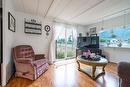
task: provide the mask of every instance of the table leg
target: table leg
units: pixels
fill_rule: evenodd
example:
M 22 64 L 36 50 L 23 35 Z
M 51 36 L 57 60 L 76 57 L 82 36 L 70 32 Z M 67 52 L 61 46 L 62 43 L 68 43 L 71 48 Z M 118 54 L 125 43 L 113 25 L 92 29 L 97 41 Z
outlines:
M 105 72 L 105 66 L 103 66 L 102 71 Z
M 78 68 L 79 71 L 80 69 L 80 64 L 77 60 Z
M 92 77 L 95 78 L 95 76 L 96 66 L 93 66 L 92 69 Z

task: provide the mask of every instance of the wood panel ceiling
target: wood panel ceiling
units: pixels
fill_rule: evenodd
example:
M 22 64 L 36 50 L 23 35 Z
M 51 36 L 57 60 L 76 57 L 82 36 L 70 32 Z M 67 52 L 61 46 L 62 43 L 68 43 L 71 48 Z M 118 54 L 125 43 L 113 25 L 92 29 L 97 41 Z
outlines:
M 86 25 L 92 23 L 97 20 L 107 15 L 109 15 L 115 12 L 117 12 L 124 9 L 129 8 L 130 8 L 130 0 L 13 0 L 14 7 L 16 11 L 18 11 L 31 14 L 38 16 L 53 18 L 55 20 L 63 20 L 67 22 L 81 24 Z

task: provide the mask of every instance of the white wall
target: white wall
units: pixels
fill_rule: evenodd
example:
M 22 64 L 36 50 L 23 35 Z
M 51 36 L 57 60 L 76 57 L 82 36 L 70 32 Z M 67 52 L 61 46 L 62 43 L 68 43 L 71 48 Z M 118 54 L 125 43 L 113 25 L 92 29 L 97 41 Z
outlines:
M 86 30 L 88 29 L 87 26 L 79 25 L 77 25 L 77 34 L 79 37 L 79 33 L 82 33 L 82 36 L 86 36 L 87 31 Z
M 130 62 L 130 56 L 129 58 L 130 54 L 130 48 L 125 48 L 111 47 L 103 47 L 102 49 L 105 55 L 107 55 L 110 61 L 113 62 L 118 63 L 122 61 L 129 62 Z
M 11 54 L 11 50 L 13 45 L 14 37 L 14 33 L 12 31 L 8 30 L 8 12 L 11 12 L 12 15 L 15 16 L 15 12 L 14 12 L 11 0 L 3 0 L 3 62 L 1 66 L 2 71 L 1 69 L 2 75 L 1 74 L 2 78 L 2 85 L 5 85 L 13 73 L 13 68 L 12 70 L 13 66 L 13 63 Z
M 111 62 L 115 62 L 118 63 L 122 61 L 130 62 L 130 55 L 129 51 L 130 53 L 130 48 L 120 48 L 116 47 L 118 48 L 114 47 L 103 47 L 102 49 L 105 55 L 107 55 Z M 105 29 L 110 28 L 122 26 L 125 24 L 128 25 L 130 25 L 130 13 L 126 15 L 126 22 L 124 23 L 124 15 L 122 16 L 117 17 L 109 19 L 110 20 L 105 20 L 103 24 L 103 28 Z M 99 33 L 100 32 L 102 27 L 102 23 L 100 22 L 98 23 L 97 23 L 89 25 L 87 30 L 86 31 L 90 30 L 88 29 L 92 27 L 97 27 L 97 33 Z

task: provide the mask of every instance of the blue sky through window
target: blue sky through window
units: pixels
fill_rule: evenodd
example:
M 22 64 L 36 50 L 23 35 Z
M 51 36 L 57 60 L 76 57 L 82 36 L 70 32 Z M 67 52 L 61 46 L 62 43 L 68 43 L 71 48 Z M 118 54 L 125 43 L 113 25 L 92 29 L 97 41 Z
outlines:
M 127 28 L 120 27 L 108 29 L 105 30 L 100 32 L 99 34 L 100 40 L 100 45 L 105 46 L 120 47 L 130 47 L 130 26 L 126 27 Z

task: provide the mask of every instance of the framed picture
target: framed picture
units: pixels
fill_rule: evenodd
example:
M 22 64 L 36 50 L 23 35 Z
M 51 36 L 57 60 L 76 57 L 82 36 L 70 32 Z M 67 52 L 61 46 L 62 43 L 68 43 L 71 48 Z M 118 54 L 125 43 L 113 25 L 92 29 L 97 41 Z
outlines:
M 12 31 L 13 32 L 15 32 L 15 19 L 9 11 L 8 14 L 8 29 Z
M 90 36 L 92 34 L 96 34 L 96 27 L 92 27 L 94 28 L 90 28 Z
M 35 21 L 37 20 L 31 19 L 31 21 L 29 21 L 25 19 L 24 24 L 24 32 L 28 34 L 36 34 L 41 35 L 42 33 L 42 24 L 37 22 Z

